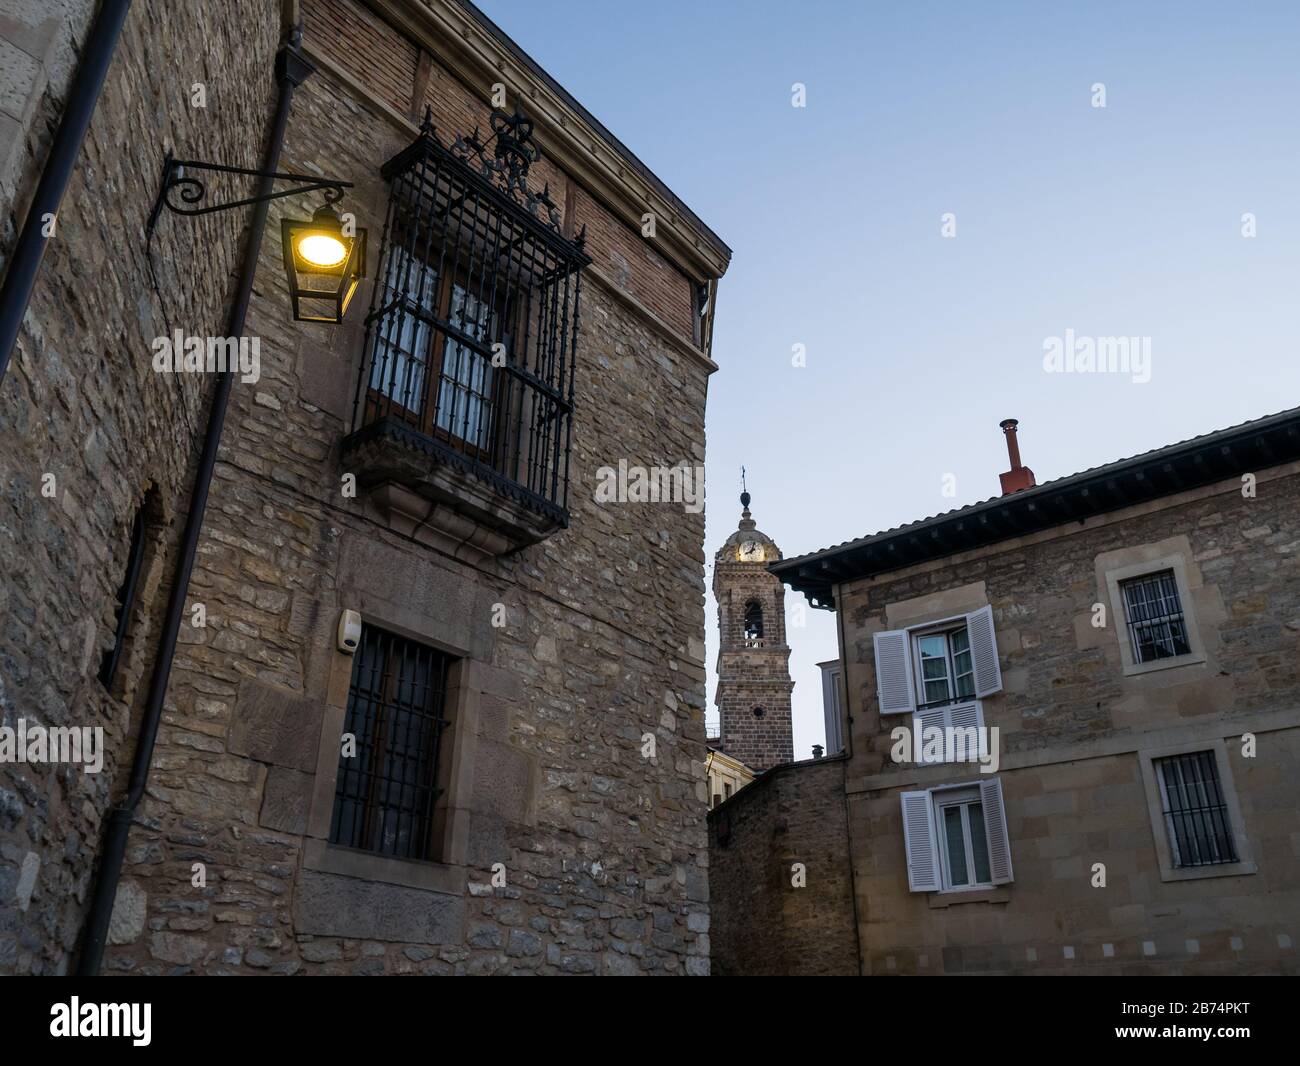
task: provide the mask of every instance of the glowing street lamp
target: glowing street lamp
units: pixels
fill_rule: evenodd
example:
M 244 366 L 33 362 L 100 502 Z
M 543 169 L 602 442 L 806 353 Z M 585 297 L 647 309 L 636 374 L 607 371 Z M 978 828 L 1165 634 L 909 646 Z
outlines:
M 309 222 L 286 219 L 282 221 L 282 242 L 285 267 L 294 319 L 303 321 L 340 323 L 365 271 L 366 249 L 366 231 L 362 229 L 347 231 L 332 206 L 326 205 L 316 211 Z
M 366 229 L 345 227 L 333 207 L 352 183 L 295 173 L 262 171 L 206 162 L 174 160 L 169 153 L 164 161 L 163 180 L 146 229 L 150 236 L 164 208 L 181 215 L 201 215 L 311 192 L 323 192 L 327 201 L 308 221 L 287 219 L 282 221 L 283 255 L 294 320 L 340 323 L 366 269 Z M 203 203 L 208 193 L 204 183 L 194 176 L 194 171 L 255 177 L 273 182 L 293 182 L 296 186 L 222 203 Z

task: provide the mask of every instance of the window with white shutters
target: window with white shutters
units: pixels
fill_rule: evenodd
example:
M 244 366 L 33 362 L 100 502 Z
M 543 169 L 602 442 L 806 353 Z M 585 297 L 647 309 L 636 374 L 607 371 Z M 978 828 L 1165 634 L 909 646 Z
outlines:
M 910 890 L 914 892 L 963 891 L 991 887 L 1013 881 L 1009 841 L 1000 779 L 995 778 L 972 785 L 903 792 L 901 798 L 904 838 Z
M 879 632 L 874 635 L 875 660 L 880 714 L 921 711 L 982 698 L 1002 690 L 1002 682 L 991 605 L 938 623 L 907 629 Z

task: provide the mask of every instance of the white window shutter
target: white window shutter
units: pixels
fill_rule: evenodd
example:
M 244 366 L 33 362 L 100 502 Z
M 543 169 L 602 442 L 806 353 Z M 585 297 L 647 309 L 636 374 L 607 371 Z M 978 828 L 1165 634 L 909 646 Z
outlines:
M 973 762 L 980 754 L 987 754 L 987 743 L 983 739 L 983 723 L 981 707 L 977 700 L 968 703 L 953 705 L 948 708 L 946 725 L 953 730 L 963 731 L 960 736 L 954 734 L 953 754 L 955 760 Z M 977 731 L 973 734 L 963 732 L 972 729 Z
M 912 892 L 930 892 L 939 891 L 941 887 L 938 848 L 933 824 L 931 794 L 927 791 L 908 791 L 901 793 L 901 803 L 909 887 Z
M 1013 876 L 1008 833 L 1001 784 L 998 778 L 980 781 L 980 790 L 992 882 L 998 884 L 1012 882 Z
M 926 730 L 936 727 L 943 731 L 947 723 L 947 708 L 941 707 L 925 711 L 917 711 L 913 719 L 913 761 L 918 764 L 944 762 L 943 748 L 937 758 L 924 758 Z
M 981 698 L 1002 690 L 1002 682 L 991 606 L 986 606 L 966 616 L 972 658 L 976 695 Z
M 874 638 L 879 707 L 881 714 L 911 712 L 915 708 L 913 689 L 909 636 L 906 630 L 876 632 Z

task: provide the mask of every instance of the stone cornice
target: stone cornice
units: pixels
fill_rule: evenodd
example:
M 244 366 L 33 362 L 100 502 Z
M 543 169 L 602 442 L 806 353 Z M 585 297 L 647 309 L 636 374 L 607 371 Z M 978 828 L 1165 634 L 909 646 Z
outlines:
M 655 250 L 696 281 L 723 276 L 732 252 L 675 195 L 623 146 L 618 144 L 519 49 L 471 5 L 464 6 L 444 0 L 369 0 L 369 7 L 430 52 L 488 104 L 491 83 L 503 82 L 511 96 L 523 99 L 530 118 L 535 121 L 535 139 L 546 155 L 604 203 L 616 216 L 639 232 L 645 211 L 654 212 L 656 224 Z

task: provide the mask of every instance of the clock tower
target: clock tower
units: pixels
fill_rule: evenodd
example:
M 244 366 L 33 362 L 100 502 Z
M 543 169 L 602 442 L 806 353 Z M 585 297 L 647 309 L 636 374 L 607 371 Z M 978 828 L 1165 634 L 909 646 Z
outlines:
M 792 712 L 791 695 L 794 684 L 789 675 L 789 647 L 785 639 L 784 584 L 766 569 L 782 556 L 774 541 L 758 530 L 749 510 L 750 493 L 741 492 L 742 514 L 738 527 L 715 556 L 712 588 L 717 602 L 720 635 L 715 702 L 720 714 L 721 737 L 716 747 L 756 772 L 793 760 Z

